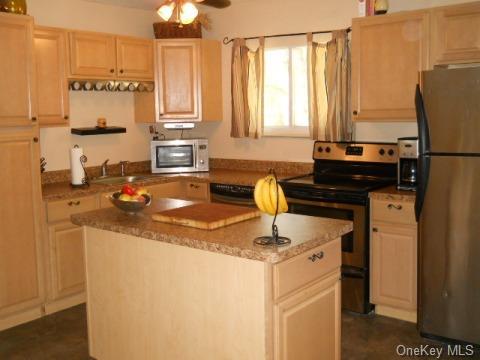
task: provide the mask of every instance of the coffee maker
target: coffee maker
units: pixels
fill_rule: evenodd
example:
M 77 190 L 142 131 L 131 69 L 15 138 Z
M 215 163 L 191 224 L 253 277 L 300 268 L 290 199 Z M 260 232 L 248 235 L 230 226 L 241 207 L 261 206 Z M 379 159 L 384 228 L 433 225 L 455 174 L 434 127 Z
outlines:
M 398 148 L 399 154 L 398 167 L 397 188 L 400 190 L 405 190 L 416 191 L 417 183 L 418 151 L 418 137 L 406 137 L 398 139 Z

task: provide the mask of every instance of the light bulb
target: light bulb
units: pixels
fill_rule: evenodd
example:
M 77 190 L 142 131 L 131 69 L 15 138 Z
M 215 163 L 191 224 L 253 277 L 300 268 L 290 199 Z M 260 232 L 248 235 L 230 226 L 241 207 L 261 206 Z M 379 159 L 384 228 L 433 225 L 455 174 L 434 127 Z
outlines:
M 198 10 L 195 6 L 195 5 L 190 2 L 186 2 L 181 5 L 180 18 L 180 22 L 183 24 L 189 24 L 193 22 L 197 16 L 198 14 Z
M 158 15 L 165 21 L 169 21 L 173 13 L 173 11 L 175 7 L 175 3 L 173 2 L 169 2 L 171 3 L 166 3 L 161 6 L 157 11 Z

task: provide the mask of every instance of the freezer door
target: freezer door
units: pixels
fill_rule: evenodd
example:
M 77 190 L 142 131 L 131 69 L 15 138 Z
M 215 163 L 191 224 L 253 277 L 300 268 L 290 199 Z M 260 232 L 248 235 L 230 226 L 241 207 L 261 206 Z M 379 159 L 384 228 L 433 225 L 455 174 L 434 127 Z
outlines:
M 419 227 L 419 317 L 420 331 L 426 334 L 480 344 L 480 162 L 480 157 L 431 156 L 428 182 Z
M 469 68 L 449 69 L 439 69 L 423 72 L 423 97 L 430 138 L 430 151 L 434 153 L 480 153 L 480 142 L 477 137 L 480 132 L 480 67 L 473 67 Z

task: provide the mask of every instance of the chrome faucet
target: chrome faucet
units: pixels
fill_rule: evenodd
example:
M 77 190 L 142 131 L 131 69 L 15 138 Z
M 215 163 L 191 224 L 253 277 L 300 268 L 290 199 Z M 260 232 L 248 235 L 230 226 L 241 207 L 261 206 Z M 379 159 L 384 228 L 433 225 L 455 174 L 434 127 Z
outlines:
M 124 176 L 126 176 L 126 165 L 129 164 L 129 161 L 120 161 L 119 164 L 120 164 L 121 174 L 122 178 Z
M 109 159 L 107 159 L 102 163 L 101 168 L 101 176 L 104 177 L 108 176 L 107 169 L 108 171 L 107 167 L 107 163 L 109 162 Z

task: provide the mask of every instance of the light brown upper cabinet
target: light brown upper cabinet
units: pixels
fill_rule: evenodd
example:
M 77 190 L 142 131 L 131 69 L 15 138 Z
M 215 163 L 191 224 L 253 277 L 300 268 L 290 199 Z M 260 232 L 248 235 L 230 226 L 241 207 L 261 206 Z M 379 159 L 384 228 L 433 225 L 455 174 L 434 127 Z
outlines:
M 71 31 L 69 35 L 70 46 L 70 70 L 69 77 L 74 78 L 103 79 L 153 80 L 153 40 L 143 39 L 90 32 Z
M 418 82 L 419 71 L 427 69 L 428 63 L 428 56 L 429 16 L 427 12 L 421 11 L 405 12 L 383 16 L 359 18 L 353 20 L 352 43 L 352 96 L 353 118 L 357 121 L 415 121 L 415 110 L 414 101 L 415 87 Z
M 38 117 L 40 126 L 68 126 L 69 122 L 69 104 L 68 83 L 66 75 L 67 65 L 67 35 L 66 30 L 42 27 L 35 27 L 34 38 L 36 63 L 37 85 L 38 109 Z
M 219 121 L 223 118 L 222 99 L 221 49 L 219 41 L 199 39 L 177 39 L 173 40 L 156 40 L 156 62 L 155 66 L 156 74 L 156 100 L 148 93 L 141 93 L 135 94 L 136 108 L 143 108 L 135 113 L 137 122 L 197 121 Z
M 111 35 L 87 32 L 74 31 L 69 33 L 70 61 L 70 77 L 82 77 L 107 79 L 116 77 L 116 63 L 115 36 Z
M 153 44 L 153 40 L 145 40 L 128 37 L 116 37 L 117 63 L 118 78 L 133 79 L 139 79 L 152 80 L 154 76 L 153 61 L 154 63 Z
M 3 51 L 0 60 L 0 127 L 11 126 L 28 126 L 35 125 L 37 121 L 35 73 L 35 66 L 33 46 L 33 18 L 28 16 L 0 13 L 0 47 Z
M 157 52 L 159 108 L 159 120 L 172 119 L 183 119 L 200 120 L 200 104 L 201 80 L 200 73 L 201 69 L 200 58 L 200 45 L 198 41 L 194 40 L 175 40 L 171 41 L 162 41 L 157 43 Z
M 480 62 L 480 2 L 475 2 L 458 5 L 437 8 L 432 10 L 432 16 L 431 25 L 432 30 L 431 51 L 432 65 L 436 65 Z

